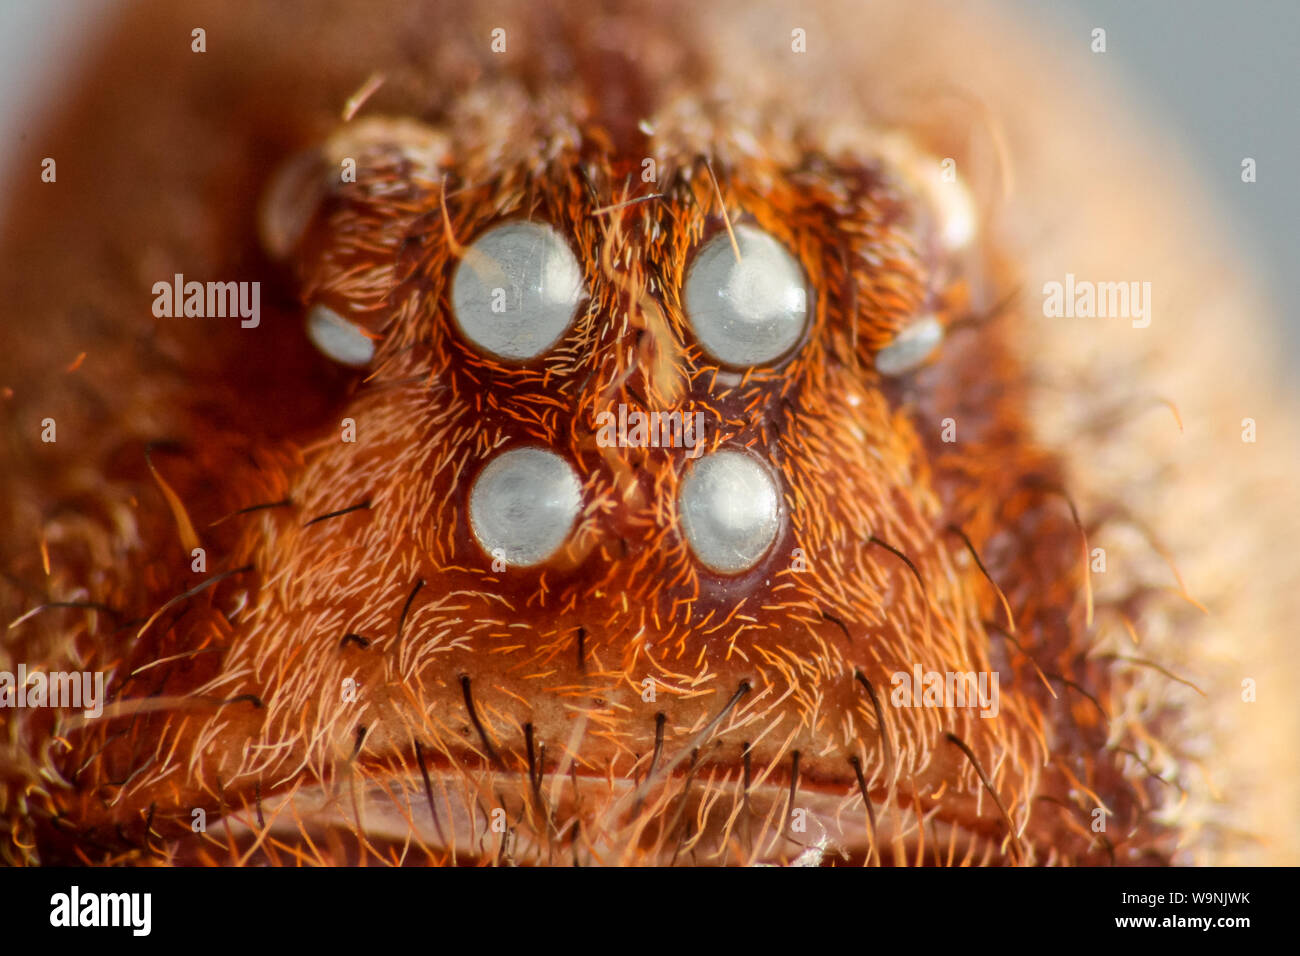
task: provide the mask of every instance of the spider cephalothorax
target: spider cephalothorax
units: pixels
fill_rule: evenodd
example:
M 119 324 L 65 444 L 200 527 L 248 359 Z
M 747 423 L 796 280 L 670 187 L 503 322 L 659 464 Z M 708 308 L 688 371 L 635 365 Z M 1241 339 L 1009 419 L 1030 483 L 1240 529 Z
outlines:
M 1020 339 L 1026 320 L 1017 268 L 988 221 L 970 153 L 932 130 L 791 98 L 713 66 L 700 37 L 681 44 L 609 16 L 599 37 L 534 24 L 551 52 L 492 71 L 491 52 L 440 52 L 348 107 L 342 127 L 295 132 L 256 177 L 260 206 L 211 232 L 247 251 L 221 262 L 258 262 L 269 312 L 238 349 L 178 325 L 158 325 L 159 359 L 131 420 L 102 434 L 93 496 L 70 478 L 10 576 L 27 581 L 43 561 L 47 601 L 21 600 L 26 659 L 109 674 L 109 704 L 96 720 L 44 709 L 16 716 L 6 803 L 19 859 L 98 861 L 650 863 L 871 862 L 1141 862 L 1173 859 L 1181 832 L 1161 810 L 1187 765 L 1168 729 L 1180 699 L 1147 693 L 1154 663 L 1096 651 L 1094 622 L 1133 626 L 1158 590 L 1144 585 L 1093 594 L 1088 537 L 1064 456 L 1036 442 Z M 436 67 L 448 81 L 425 96 L 418 78 Z
M 1017 372 L 992 311 L 1001 281 L 961 254 L 966 194 L 918 187 L 936 161 L 891 150 L 749 156 L 726 125 L 689 152 L 671 111 L 617 146 L 605 126 L 564 102 L 526 105 L 544 118 L 510 143 L 408 120 L 358 120 L 291 165 L 263 208 L 264 237 L 294 273 L 307 334 L 329 358 L 363 370 L 340 412 L 290 464 L 251 459 L 205 501 L 180 469 L 163 465 L 189 519 L 227 534 L 221 568 L 137 626 L 108 719 L 72 737 L 73 760 L 96 756 L 77 777 L 73 817 L 169 857 L 214 860 L 253 852 L 321 859 L 486 857 L 533 863 L 565 854 L 595 861 L 789 861 L 827 850 L 873 860 L 931 850 L 939 860 L 1089 860 L 1135 838 L 1149 851 L 1153 834 L 1095 716 L 1118 678 L 1077 652 L 1085 608 L 1079 539 L 1057 464 L 1031 446 L 1016 406 Z M 268 836 L 191 835 L 194 809 Z M 1086 792 L 1114 817 L 1108 844 L 1092 839 Z

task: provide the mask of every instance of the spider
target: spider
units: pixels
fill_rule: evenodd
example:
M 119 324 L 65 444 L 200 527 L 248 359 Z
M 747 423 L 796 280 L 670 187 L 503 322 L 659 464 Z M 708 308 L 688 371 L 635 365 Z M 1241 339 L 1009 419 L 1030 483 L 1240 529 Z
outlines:
M 4 802 L 15 860 L 100 863 L 1085 864 L 1176 862 L 1194 830 L 1185 806 L 1197 760 L 1181 728 L 1199 692 L 1152 652 L 1115 648 L 1139 627 L 1193 634 L 1197 602 L 1159 559 L 1166 549 L 1124 500 L 1080 495 L 1077 464 L 1039 430 L 1040 384 L 1022 346 L 1034 310 L 1011 232 L 989 210 L 1005 143 L 981 127 L 978 144 L 857 108 L 831 67 L 790 59 L 791 89 L 734 67 L 790 51 L 792 35 L 751 22 L 718 40 L 710 12 L 683 39 L 624 10 L 555 16 L 506 9 L 500 29 L 477 15 L 417 55 L 393 23 L 370 54 L 349 53 L 343 18 L 314 43 L 338 56 L 322 89 L 293 95 L 329 106 L 283 128 L 284 105 L 246 104 L 262 152 L 218 159 L 210 183 L 238 183 L 247 195 L 192 246 L 146 247 L 134 264 L 141 281 L 259 275 L 265 316 L 250 325 L 227 317 L 156 317 L 133 357 L 119 333 L 84 333 L 121 368 L 149 368 L 110 401 L 102 436 L 53 469 L 63 476 L 22 524 L 32 535 L 13 559 L 15 660 L 110 675 L 102 718 L 43 708 L 13 712 Z M 1112 588 L 1097 565 L 1097 537 L 1116 525 L 1131 534 L 1113 552 L 1174 576 L 1174 589 L 1138 576 Z M 306 64 L 290 50 L 272 59 L 296 83 Z M 394 3 L 395 15 L 423 23 L 429 9 Z M 348 98 L 368 57 L 382 70 Z M 825 104 L 805 96 L 810 80 L 828 84 Z M 103 481 L 78 484 L 86 461 Z

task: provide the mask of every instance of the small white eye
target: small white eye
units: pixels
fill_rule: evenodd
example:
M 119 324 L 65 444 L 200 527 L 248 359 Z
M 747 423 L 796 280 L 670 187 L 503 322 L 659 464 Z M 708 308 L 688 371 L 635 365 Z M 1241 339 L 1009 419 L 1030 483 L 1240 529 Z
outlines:
M 307 334 L 315 346 L 327 357 L 342 364 L 359 367 L 367 365 L 373 359 L 375 348 L 374 342 L 362 332 L 357 325 L 345 319 L 333 310 L 321 304 L 315 304 L 308 312 L 306 319 Z
M 766 363 L 785 355 L 801 338 L 807 323 L 809 296 L 801 266 L 778 241 L 757 228 L 742 223 L 733 230 L 741 258 L 738 262 L 726 232 L 714 237 L 700 249 L 685 281 L 685 307 L 699 344 L 716 360 L 729 366 L 748 366 Z
M 738 574 L 755 565 L 769 549 L 779 529 L 779 499 L 777 487 L 769 470 L 748 453 L 724 449 L 701 459 L 684 479 L 679 495 L 679 511 L 686 539 L 699 560 L 709 568 L 723 574 Z
M 452 289 L 453 316 L 464 337 L 479 348 L 506 359 L 520 361 L 533 358 L 551 347 L 568 327 L 583 296 L 582 271 L 567 242 L 549 225 L 519 221 L 502 224 L 479 236 L 467 249 L 454 274 Z
M 932 157 L 917 157 L 910 168 L 929 170 L 930 174 L 922 177 L 920 184 L 929 201 L 935 217 L 934 222 L 940 242 L 950 252 L 956 252 L 969 245 L 978 228 L 978 214 L 974 199 L 962 176 L 958 175 L 956 163 L 952 158 L 937 160 Z
M 925 316 L 913 322 L 897 334 L 890 344 L 880 350 L 875 357 L 875 367 L 882 375 L 895 376 L 909 372 L 922 365 L 943 339 L 944 329 L 934 316 Z
M 521 447 L 503 453 L 488 464 L 478 476 L 470 494 L 469 513 L 472 530 L 481 547 L 492 557 L 502 557 L 510 566 L 525 567 L 540 563 L 552 555 L 565 541 L 581 507 L 581 484 L 571 464 L 552 452 L 534 447 Z
M 281 165 L 271 177 L 259 203 L 257 224 L 261 243 L 268 256 L 277 261 L 285 260 L 303 237 L 317 209 L 327 193 L 328 167 L 322 158 L 319 150 L 311 149 L 296 154 Z
M 961 181 L 944 183 L 935 196 L 939 217 L 942 241 L 951 252 L 968 246 L 978 228 L 977 211 L 969 191 Z

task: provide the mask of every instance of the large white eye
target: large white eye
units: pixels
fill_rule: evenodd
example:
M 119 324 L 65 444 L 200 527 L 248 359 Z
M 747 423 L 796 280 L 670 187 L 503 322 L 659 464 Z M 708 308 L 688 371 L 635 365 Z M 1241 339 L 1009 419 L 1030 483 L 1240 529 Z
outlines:
M 880 350 L 875 357 L 875 367 L 882 375 L 897 376 L 913 370 L 923 364 L 942 340 L 944 332 L 943 327 L 934 316 L 925 316 L 914 321 L 896 335 L 890 344 Z
M 687 541 L 701 562 L 715 571 L 725 574 L 737 574 L 755 565 L 771 546 L 779 529 L 778 490 L 769 470 L 747 453 L 724 449 L 700 459 L 683 481 L 679 496 L 679 512 Z
M 315 346 L 325 355 L 335 361 L 350 366 L 365 366 L 372 360 L 375 349 L 374 342 L 362 332 L 357 325 L 345 319 L 332 309 L 320 304 L 311 306 L 306 318 L 307 334 Z
M 478 476 L 470 494 L 469 512 L 472 531 L 483 549 L 494 558 L 501 557 L 511 566 L 524 567 L 542 562 L 556 551 L 567 537 L 581 506 L 581 485 L 572 467 L 560 456 L 541 448 L 523 447 L 505 452 L 489 463 Z
M 685 308 L 698 341 L 714 359 L 729 366 L 747 366 L 770 362 L 788 352 L 802 337 L 808 318 L 808 294 L 801 266 L 775 238 L 745 223 L 733 229 L 740 254 L 739 262 L 726 232 L 714 237 L 699 250 L 685 282 Z
M 520 361 L 532 358 L 550 349 L 569 325 L 583 295 L 582 272 L 568 244 L 548 225 L 520 221 L 506 223 L 483 234 L 467 247 L 454 275 L 452 287 L 453 316 L 463 335 L 477 347 L 506 359 Z

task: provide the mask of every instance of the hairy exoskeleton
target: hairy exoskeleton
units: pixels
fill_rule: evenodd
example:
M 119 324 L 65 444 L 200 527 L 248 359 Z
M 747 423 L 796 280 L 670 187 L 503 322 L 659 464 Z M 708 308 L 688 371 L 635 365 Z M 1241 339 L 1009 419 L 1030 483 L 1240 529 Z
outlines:
M 271 446 L 222 430 L 148 450 L 159 488 L 139 539 L 171 542 L 130 588 L 85 586 L 97 609 L 51 610 L 82 667 L 108 669 L 112 700 L 101 720 L 23 714 L 24 733 L 40 737 L 25 806 L 43 859 L 239 862 L 759 863 L 764 862 L 1142 862 L 1173 852 L 1138 722 L 1107 720 L 1129 688 L 1133 664 L 1089 653 L 1090 594 L 1086 541 L 1061 463 L 1035 444 L 1023 411 L 1024 373 L 1013 356 L 1015 275 L 986 240 L 971 248 L 977 212 L 964 185 L 904 138 L 868 128 L 838 147 L 760 112 L 736 121 L 708 102 L 668 102 L 636 128 L 609 126 L 563 95 L 535 101 L 484 92 L 445 124 L 363 117 L 287 164 L 266 189 L 260 238 L 295 292 L 304 350 L 315 346 L 354 381 L 341 404 L 290 441 Z M 598 422 L 623 413 L 704 423 L 692 442 L 607 440 Z M 906 682 L 933 673 L 970 691 L 969 700 L 903 694 Z M 192 571 L 185 527 L 208 547 L 206 574 Z

